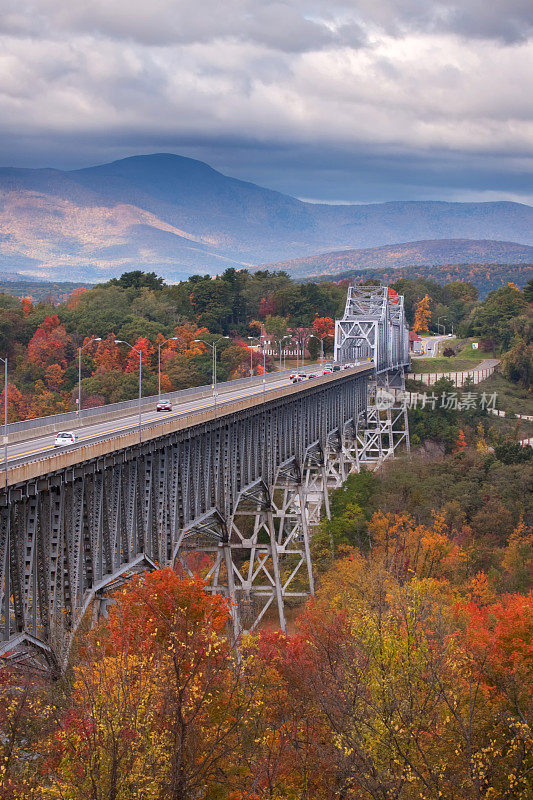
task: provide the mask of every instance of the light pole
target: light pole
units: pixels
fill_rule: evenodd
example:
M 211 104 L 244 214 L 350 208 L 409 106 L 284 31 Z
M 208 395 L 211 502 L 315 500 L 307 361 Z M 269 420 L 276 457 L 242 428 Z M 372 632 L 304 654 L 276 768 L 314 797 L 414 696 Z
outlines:
M 7 356 L 4 358 L 0 358 L 0 359 L 4 364 L 4 461 L 5 483 L 5 488 L 7 488 L 8 462 L 7 447 L 8 436 L 7 431 L 8 407 L 8 361 Z
M 95 337 L 84 345 L 78 348 L 78 413 L 78 421 L 81 426 L 81 407 L 82 403 L 81 398 L 81 356 L 82 350 L 91 344 L 95 342 L 100 342 L 102 337 Z
M 250 342 L 249 348 L 250 350 L 250 378 L 253 378 L 253 354 L 252 341 L 256 340 L 258 338 L 256 337 L 249 337 L 251 336 L 247 337 Z
M 123 340 L 115 340 L 115 344 L 124 344 L 128 346 L 131 350 L 138 353 L 139 357 L 139 383 L 138 406 L 138 417 L 139 437 L 139 441 L 142 442 L 142 419 L 141 408 L 142 386 L 142 351 L 129 344 L 129 343 Z
M 161 347 L 166 344 L 170 341 L 179 339 L 175 336 L 170 338 L 158 344 L 158 401 L 161 402 L 161 358 L 160 360 L 161 352 Z
M 326 334 L 320 337 L 312 334 L 308 338 L 314 338 L 320 341 L 320 346 L 321 350 L 320 352 L 321 368 L 323 371 L 324 365 L 324 339 L 330 335 L 333 339 L 335 334 Z
M 289 335 L 285 335 L 285 336 L 278 340 L 274 340 L 278 342 L 279 350 L 279 369 L 281 372 L 282 366 L 282 344 L 284 340 L 292 337 Z
M 266 389 L 266 354 L 264 344 L 260 337 L 247 337 L 250 341 L 254 340 L 258 341 L 262 351 L 263 361 L 263 399 L 265 399 Z M 250 349 L 252 353 L 252 346 L 250 343 Z
M 202 343 L 212 348 L 212 387 L 213 391 L 215 414 L 215 418 L 217 411 L 217 387 L 216 364 L 216 356 L 217 344 L 224 339 L 229 339 L 229 336 L 221 336 L 215 343 L 211 343 L 205 340 L 201 339 L 195 339 L 194 341 L 198 343 Z
M 313 334 L 309 334 L 307 341 L 309 341 L 309 339 L 313 338 L 320 342 L 321 341 L 319 337 L 318 337 Z
M 446 320 L 447 319 L 443 316 L 445 315 L 441 315 L 437 318 L 437 322 L 438 334 L 440 331 L 440 327 L 441 327 L 440 323 L 440 319 L 442 319 Z M 444 334 L 445 332 L 445 327 L 443 324 L 442 326 L 444 329 Z

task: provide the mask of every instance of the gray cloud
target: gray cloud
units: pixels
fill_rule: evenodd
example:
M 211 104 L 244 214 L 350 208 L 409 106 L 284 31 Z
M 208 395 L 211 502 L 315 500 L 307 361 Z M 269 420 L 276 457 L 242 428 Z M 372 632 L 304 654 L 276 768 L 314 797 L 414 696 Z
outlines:
M 306 197 L 349 200 L 382 199 L 385 191 L 421 196 L 430 191 L 528 194 L 520 180 L 531 179 L 533 150 L 533 52 L 533 3 L 529 0 L 457 0 L 277 0 L 269 5 L 262 0 L 142 0 L 0 0 L 0 162 L 73 166 L 139 152 L 173 150 L 210 160 L 220 168 Z
M 226 38 L 252 41 L 290 52 L 315 49 L 334 44 L 360 45 L 368 40 L 364 31 L 380 31 L 399 36 L 409 32 L 430 33 L 451 32 L 470 37 L 495 39 L 511 43 L 527 40 L 533 32 L 533 3 L 529 0 L 392 0 L 279 0 L 267 4 L 264 0 L 171 0 L 86 0 L 79 2 L 65 0 L 3 0 L 0 30 L 15 35 L 40 37 L 63 33 L 85 34 L 130 40 L 147 45 L 205 42 Z

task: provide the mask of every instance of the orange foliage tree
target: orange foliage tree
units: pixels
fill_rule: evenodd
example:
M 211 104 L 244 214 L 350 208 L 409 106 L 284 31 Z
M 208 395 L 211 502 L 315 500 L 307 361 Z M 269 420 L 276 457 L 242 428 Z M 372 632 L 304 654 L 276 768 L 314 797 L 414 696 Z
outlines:
M 317 317 L 313 321 L 312 326 L 314 335 L 321 339 L 325 338 L 328 335 L 334 335 L 335 331 L 335 323 L 333 319 L 329 317 Z
M 8 383 L 7 400 L 8 398 L 8 422 L 13 422 L 25 418 L 27 411 L 27 401 L 17 387 L 10 383 Z M 3 422 L 4 396 L 5 391 L 3 388 L 0 394 L 0 406 Z
M 49 769 L 57 795 L 79 800 L 91 797 L 135 797 L 181 799 L 229 796 L 230 775 L 240 769 L 235 757 L 244 720 L 253 715 L 253 692 L 246 686 L 242 665 L 235 659 L 225 633 L 229 612 L 225 598 L 207 593 L 200 578 L 179 577 L 170 567 L 135 579 L 117 595 L 108 622 L 89 635 L 81 648 L 74 672 L 73 692 L 52 745 Z M 93 795 L 93 786 L 98 786 L 99 794 Z
M 430 302 L 430 298 L 427 294 L 416 304 L 415 313 L 415 317 L 413 327 L 414 332 L 419 333 L 428 331 L 429 327 L 429 322 L 431 317 Z
M 120 369 L 122 361 L 120 346 L 115 343 L 116 336 L 112 333 L 100 342 L 88 347 L 83 353 L 89 352 L 89 356 L 91 352 L 93 348 L 92 360 L 95 366 L 93 374 Z M 91 340 L 87 337 L 82 344 L 85 345 Z
M 63 378 L 65 370 L 58 364 L 52 364 L 46 368 L 44 379 L 46 385 L 50 390 L 55 391 L 59 390 L 63 382 Z
M 148 337 L 139 337 L 134 345 L 135 350 L 129 350 L 125 370 L 126 373 L 139 371 L 139 351 L 141 354 L 142 367 L 151 368 L 152 357 L 154 353 L 154 348 Z
M 22 297 L 21 303 L 24 316 L 28 316 L 33 310 L 33 305 L 31 297 L 27 296 L 23 298 Z
M 81 298 L 87 291 L 86 287 L 76 287 L 72 292 L 67 300 L 67 304 L 70 309 L 76 309 L 79 304 Z

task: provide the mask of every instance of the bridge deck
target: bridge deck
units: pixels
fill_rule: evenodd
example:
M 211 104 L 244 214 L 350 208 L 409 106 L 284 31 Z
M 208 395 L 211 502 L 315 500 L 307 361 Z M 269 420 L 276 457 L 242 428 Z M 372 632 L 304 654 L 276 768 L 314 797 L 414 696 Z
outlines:
M 121 419 L 89 425 L 78 431 L 79 441 L 77 445 L 59 450 L 53 446 L 54 434 L 32 439 L 32 430 L 28 431 L 28 439 L 8 446 L 8 468 L 0 486 L 13 486 L 96 458 L 100 458 L 126 448 L 196 426 L 216 418 L 222 418 L 241 410 L 276 401 L 283 397 L 308 392 L 317 386 L 337 382 L 350 374 L 370 374 L 374 368 L 371 361 L 353 368 L 308 380 L 298 384 L 291 384 L 286 377 L 264 388 L 262 383 L 257 382 L 250 386 L 226 393 L 223 400 L 218 399 L 216 410 L 213 399 L 203 397 L 184 403 L 179 409 L 169 413 L 146 412 L 141 416 L 142 424 L 141 433 L 139 437 L 138 415 L 130 412 Z

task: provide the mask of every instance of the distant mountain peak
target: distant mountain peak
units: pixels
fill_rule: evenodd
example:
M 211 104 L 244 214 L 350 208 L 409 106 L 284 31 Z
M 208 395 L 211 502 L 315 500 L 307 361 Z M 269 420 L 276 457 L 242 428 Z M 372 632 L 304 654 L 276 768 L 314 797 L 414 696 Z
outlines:
M 533 207 L 509 202 L 469 203 L 406 201 L 361 205 L 328 205 L 307 203 L 275 191 L 225 175 L 204 162 L 173 153 L 154 153 L 137 155 L 78 170 L 0 169 L 0 268 L 11 272 L 48 273 L 52 278 L 101 279 L 134 268 L 152 269 L 173 280 L 195 272 L 220 273 L 222 266 L 298 260 L 325 251 L 351 251 L 381 247 L 398 248 L 397 242 L 495 240 L 520 245 L 533 246 Z M 468 244 L 456 245 L 456 252 L 468 252 Z M 431 257 L 425 245 L 425 259 Z

